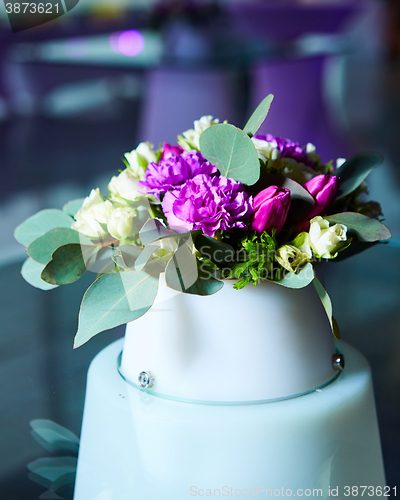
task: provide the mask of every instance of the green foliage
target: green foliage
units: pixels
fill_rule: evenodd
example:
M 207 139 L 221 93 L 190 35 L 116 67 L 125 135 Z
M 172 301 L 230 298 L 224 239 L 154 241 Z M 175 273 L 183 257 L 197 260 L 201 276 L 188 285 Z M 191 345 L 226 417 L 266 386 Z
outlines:
M 340 340 L 340 331 L 337 323 L 333 315 L 332 304 L 330 298 L 325 289 L 319 280 L 315 276 L 313 283 L 320 299 L 327 315 L 332 331 L 332 332 L 336 339 Z
M 385 240 L 390 238 L 391 234 L 388 228 L 377 219 L 370 218 L 359 213 L 349 212 L 345 212 L 323 217 L 333 223 L 342 224 L 347 227 L 349 235 L 354 236 L 361 242 L 372 242 L 380 240 Z
M 53 252 L 59 247 L 71 243 L 76 243 L 80 244 L 91 245 L 91 241 L 74 229 L 58 227 L 51 230 L 35 240 L 27 247 L 27 252 L 30 257 L 37 262 L 42 264 L 46 264 L 51 260 Z
M 274 97 L 272 94 L 268 94 L 258 106 L 251 116 L 244 128 L 243 131 L 250 136 L 255 135 L 261 125 L 264 121 L 269 111 L 272 102 Z
M 281 268 L 276 274 L 274 282 L 280 285 L 284 286 L 288 288 L 298 289 L 303 288 L 307 286 L 313 281 L 314 277 L 314 272 L 313 267 L 311 263 L 307 263 L 297 272 L 289 272 Z
M 30 425 L 32 429 L 31 433 L 32 437 L 48 451 L 53 452 L 61 451 L 64 452 L 68 451 L 78 454 L 79 444 L 79 438 L 74 433 L 50 420 L 44 419 L 39 419 L 30 421 Z
M 159 269 L 151 273 L 131 271 L 116 273 L 105 274 L 101 276 L 89 287 L 84 296 L 80 309 L 78 330 L 74 342 L 74 348 L 81 346 L 98 333 L 135 320 L 147 312 L 154 302 L 158 289 Z
M 215 238 L 202 234 L 198 234 L 195 239 L 195 245 L 197 250 L 204 256 L 219 267 L 232 263 L 234 254 L 234 250 L 232 246 L 226 243 L 220 241 Z
M 260 176 L 260 164 L 257 152 L 254 145 L 249 137 L 245 132 L 230 124 L 217 124 L 204 130 L 200 136 L 200 150 L 207 160 L 216 166 L 224 176 L 229 177 L 248 185 L 252 185 L 256 183 Z
M 383 158 L 381 154 L 374 152 L 364 152 L 354 155 L 349 159 L 337 170 L 336 175 L 340 177 L 341 180 L 339 189 L 336 198 L 337 200 L 341 199 L 351 193 L 360 185 L 373 169 L 382 164 Z
M 240 242 L 242 248 L 237 252 L 238 261 L 233 264 L 228 275 L 224 272 L 224 278 L 240 280 L 234 286 L 235 289 L 240 289 L 253 282 L 254 286 L 262 279 L 272 278 L 274 273 L 274 262 L 275 252 L 277 244 L 275 238 L 275 230 L 271 236 L 265 231 L 259 236 L 255 234 L 245 238 Z
M 84 200 L 85 199 L 77 199 L 71 201 L 67 203 L 63 206 L 63 212 L 72 217 L 75 217 L 76 213 L 79 211 L 83 204 Z
M 53 285 L 60 285 L 72 283 L 76 281 L 91 267 L 94 262 L 96 255 L 100 248 L 93 245 L 88 246 L 74 243 L 61 246 L 53 252 L 51 261 L 45 267 L 42 272 L 41 277 L 44 281 Z
M 50 290 L 57 287 L 57 285 L 52 285 L 46 282 L 41 279 L 41 274 L 45 266 L 37 262 L 30 258 L 28 258 L 24 263 L 21 270 L 21 274 L 25 281 L 36 288 L 43 290 Z
M 35 240 L 52 229 L 59 227 L 70 228 L 73 221 L 72 218 L 60 210 L 51 209 L 41 211 L 25 220 L 23 223 L 16 228 L 14 235 L 18 242 L 27 247 Z

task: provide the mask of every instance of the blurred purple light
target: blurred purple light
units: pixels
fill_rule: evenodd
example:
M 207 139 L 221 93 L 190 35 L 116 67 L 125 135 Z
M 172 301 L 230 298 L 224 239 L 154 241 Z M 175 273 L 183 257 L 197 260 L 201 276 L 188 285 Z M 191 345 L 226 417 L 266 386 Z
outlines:
M 113 51 L 122 54 L 126 56 L 133 57 L 139 54 L 143 50 L 145 42 L 142 34 L 136 30 L 132 29 L 126 31 L 113 33 L 110 37 L 110 45 Z

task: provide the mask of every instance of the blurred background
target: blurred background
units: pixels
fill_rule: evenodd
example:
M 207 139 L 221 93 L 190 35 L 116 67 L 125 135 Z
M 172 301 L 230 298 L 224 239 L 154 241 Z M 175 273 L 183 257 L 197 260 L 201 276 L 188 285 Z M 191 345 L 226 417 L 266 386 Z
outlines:
M 48 454 L 30 435 L 29 422 L 33 419 L 51 419 L 79 435 L 83 408 L 86 372 L 90 361 L 101 348 L 124 334 L 122 328 L 101 334 L 77 350 L 71 350 L 79 305 L 88 280 L 47 292 L 30 287 L 18 274 L 26 253 L 13 238 L 13 229 L 29 216 L 46 207 L 60 208 L 69 200 L 86 196 L 92 187 L 105 188 L 110 177 L 122 167 L 121 157 L 143 140 L 174 142 L 178 133 L 193 127 L 193 121 L 206 113 L 242 127 L 257 104 L 270 92 L 276 96 L 261 132 L 284 136 L 301 143 L 313 142 L 324 161 L 348 156 L 360 150 L 380 150 L 386 162 L 368 177 L 371 198 L 380 202 L 394 239 L 353 259 L 327 266 L 326 283 L 344 339 L 364 353 L 372 365 L 387 484 L 400 487 L 400 105 L 400 0 L 81 0 L 71 11 L 41 26 L 13 33 L 4 4 L 0 2 L 0 306 L 1 316 L 0 351 L 0 451 L 0 498 L 6 500 L 38 499 L 45 489 L 27 478 L 27 463 Z

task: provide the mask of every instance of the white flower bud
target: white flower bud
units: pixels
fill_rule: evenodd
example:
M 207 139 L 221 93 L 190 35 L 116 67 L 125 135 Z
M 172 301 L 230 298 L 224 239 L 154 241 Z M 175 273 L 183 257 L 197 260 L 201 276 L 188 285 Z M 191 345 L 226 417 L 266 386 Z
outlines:
M 115 238 L 119 240 L 124 240 L 131 236 L 136 232 L 137 228 L 135 227 L 134 220 L 136 217 L 136 211 L 128 207 L 116 207 L 112 212 L 109 220 L 107 226 L 109 233 Z
M 141 196 L 144 196 L 139 192 L 138 181 L 139 179 L 134 177 L 130 174 L 128 169 L 126 169 L 117 176 L 113 176 L 108 186 L 108 188 L 111 194 L 112 201 L 124 204 L 124 200 L 130 201 L 134 201 Z
M 194 129 L 190 129 L 184 132 L 183 132 L 182 136 L 178 136 L 178 142 L 185 150 L 189 150 L 194 148 L 198 150 L 200 149 L 199 140 L 201 133 L 205 130 L 211 126 L 219 123 L 219 119 L 213 119 L 213 116 L 209 115 L 202 117 L 194 122 Z
M 85 199 L 81 208 L 75 216 L 75 220 L 71 227 L 88 237 L 92 239 L 100 239 L 108 234 L 104 227 L 107 223 L 113 210 L 113 204 L 109 201 L 104 201 L 99 189 L 99 188 L 92 190 L 89 196 Z
M 278 158 L 280 154 L 278 149 L 275 149 L 277 145 L 275 141 L 271 142 L 262 139 L 258 139 L 253 136 L 251 139 L 257 151 L 259 159 L 265 162 L 266 159 L 274 160 Z
M 128 169 L 131 175 L 136 178 L 140 180 L 145 180 L 145 173 L 147 166 L 150 162 L 156 162 L 157 158 L 156 154 L 153 150 L 153 145 L 149 142 L 141 142 L 136 149 L 129 152 L 124 155 L 129 164 Z
M 347 227 L 342 224 L 336 224 L 330 227 L 329 226 L 329 221 L 320 216 L 316 216 L 310 222 L 310 228 L 309 232 L 311 247 L 316 257 L 320 257 L 328 259 L 335 258 L 339 250 L 343 248 L 346 244 L 347 238 Z

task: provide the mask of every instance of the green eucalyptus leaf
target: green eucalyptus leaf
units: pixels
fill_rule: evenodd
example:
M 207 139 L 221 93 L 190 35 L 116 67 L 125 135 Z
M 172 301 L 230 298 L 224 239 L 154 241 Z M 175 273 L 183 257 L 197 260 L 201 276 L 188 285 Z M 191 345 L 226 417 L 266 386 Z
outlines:
M 145 245 L 149 244 L 159 239 L 166 237 L 173 236 L 175 233 L 166 228 L 164 223 L 158 219 L 150 219 L 144 224 L 139 233 L 140 241 Z
M 18 242 L 19 242 L 25 246 L 29 246 L 33 241 L 52 229 L 58 227 L 70 228 L 73 221 L 70 216 L 59 210 L 52 209 L 41 211 L 25 220 L 24 222 L 15 229 L 14 235 Z
M 217 167 L 224 176 L 229 177 L 248 185 L 252 185 L 256 183 L 260 176 L 260 164 L 257 152 L 253 143 L 249 137 L 245 132 L 230 124 L 218 124 L 204 130 L 200 136 L 200 150 L 207 160 Z
M 338 252 L 338 255 L 333 259 L 331 259 L 331 262 L 340 262 L 346 259 L 363 252 L 367 250 L 376 245 L 382 244 L 386 244 L 390 243 L 386 241 L 385 242 L 381 241 L 369 242 L 361 242 L 353 239 L 350 246 L 347 248 Z
M 224 286 L 223 282 L 213 278 L 212 275 L 212 271 L 208 270 L 206 265 L 198 265 L 198 277 L 196 281 L 189 288 L 185 290 L 185 293 L 200 295 L 202 296 L 211 295 L 217 292 Z
M 274 282 L 280 285 L 284 286 L 288 288 L 298 289 L 303 288 L 309 285 L 314 279 L 314 271 L 313 267 L 311 263 L 307 263 L 300 271 L 295 273 L 287 272 L 283 278 L 283 279 Z
M 30 258 L 28 258 L 24 263 L 21 270 L 21 274 L 24 279 L 31 285 L 35 287 L 45 291 L 50 290 L 57 287 L 57 285 L 52 285 L 46 282 L 41 279 L 41 274 L 45 266 L 37 262 Z
M 79 279 L 84 273 L 84 272 L 92 267 L 93 260 L 100 248 L 93 245 L 89 246 L 73 243 L 58 247 L 52 254 L 52 260 L 46 265 L 41 274 L 41 278 L 48 283 L 60 285 L 73 283 Z
M 78 454 L 79 444 L 79 438 L 74 433 L 50 420 L 42 419 L 38 419 L 30 422 L 32 430 L 31 434 L 33 438 L 47 450 L 51 452 L 60 451 L 70 451 Z
M 319 280 L 315 276 L 313 283 L 327 315 L 332 331 L 332 332 L 336 339 L 340 340 L 340 331 L 337 323 L 333 315 L 332 304 L 330 298 L 325 289 Z
M 88 289 L 84 295 L 80 310 L 78 330 L 74 342 L 74 348 L 82 345 L 99 332 L 110 329 L 134 320 L 146 313 L 152 305 L 157 294 L 159 277 L 159 269 L 151 274 L 145 272 L 127 271 L 119 273 L 111 273 L 100 276 Z
M 58 495 L 54 492 L 52 490 L 48 490 L 39 496 L 39 499 L 42 500 L 63 500 L 63 497 L 62 497 Z
M 123 268 L 127 270 L 133 270 L 135 265 L 136 260 L 142 252 L 142 249 L 133 245 L 122 245 L 114 249 L 114 253 L 113 260 L 118 266 Z
M 63 212 L 70 216 L 71 217 L 75 217 L 76 213 L 79 211 L 83 204 L 84 200 L 85 199 L 78 199 L 70 201 L 63 206 Z
M 155 251 L 160 248 L 159 246 L 155 245 L 145 245 L 142 251 L 137 258 L 134 265 L 134 269 L 137 271 L 141 271 L 143 268 L 147 263 L 151 257 L 151 256 L 154 252 Z
M 204 256 L 212 262 L 220 266 L 233 262 L 235 257 L 235 252 L 232 246 L 223 242 L 217 240 L 209 236 L 203 234 L 199 234 L 195 240 L 195 245 L 197 250 Z
M 364 242 L 372 242 L 380 240 L 385 240 L 391 238 L 391 234 L 388 228 L 382 223 L 379 220 L 368 217 L 359 213 L 351 212 L 346 212 L 328 216 L 323 217 L 332 223 L 342 224 L 346 226 L 350 235 L 352 236 L 356 236 L 359 241 Z
M 91 241 L 77 231 L 69 228 L 62 228 L 58 227 L 50 230 L 42 236 L 33 241 L 27 248 L 27 252 L 30 257 L 37 262 L 43 264 L 47 264 L 51 259 L 53 252 L 59 247 L 71 243 L 78 243 L 87 245 L 91 245 Z
M 165 272 L 165 276 L 166 282 L 169 287 L 179 291 L 185 292 L 195 283 L 198 278 L 197 260 L 193 250 L 193 245 L 190 237 L 189 243 L 185 241 L 181 242 L 167 266 Z
M 383 158 L 381 154 L 376 152 L 362 152 L 364 153 L 359 153 L 353 156 L 344 163 L 337 171 L 335 175 L 341 178 L 339 190 L 335 199 L 338 200 L 353 192 L 364 180 L 370 173 L 373 169 L 382 164 Z
M 63 498 L 67 497 L 65 493 L 66 487 L 70 487 L 68 491 L 73 492 L 73 487 L 75 482 L 76 476 L 76 470 L 75 472 L 71 472 L 64 474 L 57 479 L 57 480 L 52 483 L 51 490 L 64 496 L 63 497 Z
M 275 97 L 271 94 L 267 95 L 255 110 L 246 124 L 243 130 L 245 133 L 251 136 L 255 135 L 258 130 L 265 119 L 269 111 L 272 102 Z

